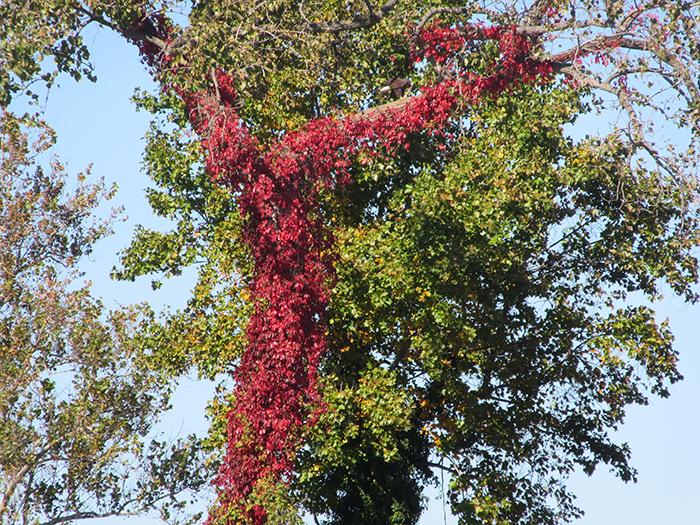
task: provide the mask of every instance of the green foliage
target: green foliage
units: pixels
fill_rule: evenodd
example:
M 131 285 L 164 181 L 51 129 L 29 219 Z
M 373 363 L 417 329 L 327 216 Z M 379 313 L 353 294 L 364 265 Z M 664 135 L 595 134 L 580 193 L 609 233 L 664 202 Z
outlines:
M 324 399 L 328 405 L 306 439 L 307 446 L 300 452 L 299 478 L 294 488 L 302 499 L 304 507 L 315 515 L 328 515 L 328 523 L 349 524 L 372 524 L 380 521 L 396 525 L 415 524 L 422 510 L 421 484 L 430 476 L 427 459 L 428 447 L 425 436 L 421 434 L 416 408 L 409 392 L 398 384 L 396 374 L 377 367 L 361 372 L 355 383 L 342 385 L 336 375 L 327 375 Z
M 162 412 L 167 409 L 171 383 L 161 372 L 148 367 L 137 333 L 143 317 L 137 307 L 106 312 L 100 301 L 90 295 L 89 284 L 81 284 L 76 264 L 101 238 L 110 233 L 110 222 L 93 221 L 92 212 L 102 199 L 109 199 L 115 190 L 106 191 L 101 183 L 89 184 L 81 174 L 76 189 L 69 192 L 63 168 L 55 159 L 46 174 L 34 158 L 52 146 L 52 132 L 43 126 L 35 127 L 36 143 L 29 145 L 23 123 L 4 113 L 0 122 L 2 162 L 0 172 L 0 426 L 0 523 L 55 523 L 93 517 L 148 512 L 160 506 L 163 513 L 177 515 L 187 502 L 182 493 L 199 490 L 206 478 L 198 442 L 189 439 L 166 445 L 147 437 Z
M 429 438 L 432 451 L 450 469 L 450 500 L 462 523 L 553 523 L 579 514 L 562 483 L 577 464 L 589 473 L 605 462 L 625 481 L 634 477 L 626 447 L 611 442 L 606 431 L 622 422 L 626 405 L 647 402 L 645 389 L 667 396 L 666 385 L 680 379 L 667 323 L 657 324 L 649 307 L 624 304 L 635 291 L 657 300 L 661 281 L 690 300 L 695 298 L 690 286 L 697 282 L 697 264 L 692 251 L 699 243 L 697 210 L 681 186 L 655 172 L 628 169 L 629 146 L 612 137 L 605 142 L 589 140 L 574 144 L 563 136 L 562 125 L 575 119 L 580 94 L 572 90 L 523 88 L 473 109 L 470 128 L 452 145 L 453 157 L 413 167 L 416 176 L 381 199 L 367 199 L 366 212 L 354 210 L 338 233 L 339 260 L 330 320 L 334 370 L 356 370 L 360 363 L 394 372 L 420 411 L 416 425 Z M 385 193 L 382 177 L 399 170 L 385 167 L 368 179 L 364 168 L 355 191 Z M 307 492 L 342 490 L 326 480 Z
M 148 190 L 147 195 L 154 212 L 175 222 L 174 230 L 163 233 L 139 226 L 132 245 L 122 253 L 122 268 L 113 270 L 113 278 L 133 280 L 142 275 L 158 273 L 168 278 L 180 275 L 184 267 L 198 265 L 198 280 L 185 309 L 160 318 L 152 317 L 145 335 L 155 352 L 153 358 L 155 366 L 176 376 L 186 374 L 194 367 L 201 376 L 213 379 L 230 369 L 233 359 L 241 353 L 244 342 L 244 329 L 252 306 L 248 304 L 246 286 L 249 265 L 247 251 L 239 240 L 241 221 L 235 202 L 237 196 L 234 190 L 214 182 L 203 168 L 201 150 L 186 122 L 183 104 L 173 96 L 166 96 L 161 99 L 143 94 L 135 98 L 139 107 L 153 112 L 158 118 L 145 137 L 147 142 L 144 163 L 157 188 Z M 160 281 L 154 281 L 153 286 L 158 288 Z

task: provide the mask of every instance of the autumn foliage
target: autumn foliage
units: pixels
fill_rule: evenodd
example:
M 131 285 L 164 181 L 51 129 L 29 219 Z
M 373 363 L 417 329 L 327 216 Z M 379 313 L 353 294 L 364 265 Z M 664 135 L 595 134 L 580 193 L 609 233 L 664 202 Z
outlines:
M 405 104 L 315 120 L 269 144 L 257 143 L 237 114 L 238 98 L 233 80 L 223 71 L 215 72 L 211 90 L 194 94 L 180 92 L 187 105 L 191 122 L 202 141 L 211 178 L 240 190 L 240 215 L 246 218 L 243 240 L 249 247 L 254 263 L 254 276 L 250 288 L 256 306 L 247 329 L 248 344 L 236 371 L 235 403 L 228 416 L 229 447 L 218 477 L 221 509 L 215 511 L 223 520 L 245 516 L 255 525 L 266 523 L 266 510 L 260 505 L 246 506 L 247 499 L 261 481 L 282 482 L 292 474 L 302 426 L 314 423 L 313 412 L 324 409 L 317 393 L 317 369 L 327 349 L 325 318 L 329 286 L 333 285 L 333 235 L 318 213 L 317 192 L 344 186 L 350 179 L 349 169 L 361 153 L 366 162 L 408 148 L 407 135 L 415 133 L 444 134 L 449 123 L 465 105 L 478 104 L 482 97 L 492 97 L 521 83 L 528 84 L 546 82 L 552 70 L 550 63 L 529 58 L 529 40 L 517 34 L 516 27 L 482 26 L 447 28 L 436 22 L 420 32 L 415 50 L 415 61 L 432 60 L 449 68 L 452 58 L 472 39 L 497 42 L 500 59 L 484 74 L 453 70 L 443 82 L 420 88 L 420 93 Z M 139 46 L 147 64 L 157 66 L 156 47 L 146 43 Z M 162 19 L 152 23 L 148 27 L 164 31 L 166 26 Z

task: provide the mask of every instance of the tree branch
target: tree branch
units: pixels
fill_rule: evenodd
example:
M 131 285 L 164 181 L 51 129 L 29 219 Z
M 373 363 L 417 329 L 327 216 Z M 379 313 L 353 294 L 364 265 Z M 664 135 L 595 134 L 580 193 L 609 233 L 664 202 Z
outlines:
M 166 42 L 156 37 L 143 34 L 124 28 L 115 24 L 85 8 L 80 5 L 76 5 L 76 11 L 77 11 L 88 17 L 89 20 L 97 23 L 129 38 L 136 40 L 149 42 L 164 50 L 167 46 Z
M 633 106 L 632 101 L 628 93 L 623 89 L 615 87 L 608 83 L 600 81 L 584 74 L 575 67 L 571 66 L 562 69 L 562 73 L 569 75 L 576 80 L 579 84 L 610 93 L 614 95 L 620 103 L 621 108 L 628 114 L 630 129 L 625 133 L 632 143 L 646 151 L 657 164 L 665 171 L 683 179 L 683 174 L 673 167 L 647 139 L 642 126 L 642 123 Z
M 414 35 L 417 35 L 423 27 L 425 27 L 432 18 L 440 14 L 451 14 L 455 15 L 466 14 L 470 13 L 470 9 L 466 7 L 442 7 L 440 8 L 433 8 L 427 11 L 425 15 L 421 19 L 416 26 L 413 32 Z
M 166 56 L 175 56 L 179 54 L 186 48 L 193 44 L 196 44 L 196 40 L 187 37 L 187 28 L 184 33 L 171 42 L 167 42 L 157 37 L 122 27 L 108 20 L 102 16 L 96 14 L 80 5 L 76 5 L 76 10 L 86 16 L 91 22 L 95 22 L 133 40 L 147 42 L 155 45 L 162 50 L 162 54 Z
M 372 26 L 378 23 L 391 12 L 399 0 L 388 0 L 376 13 L 369 8 L 369 15 L 365 17 L 356 16 L 351 20 L 324 22 L 307 22 L 305 27 L 313 33 L 338 33 L 344 31 L 348 31 Z
M 436 468 L 455 475 L 459 475 L 459 471 L 455 469 L 448 467 L 445 466 L 441 464 L 428 461 L 427 464 L 429 467 Z
M 2 522 L 2 518 L 3 514 L 7 511 L 7 507 L 11 498 L 15 491 L 19 483 L 22 479 L 27 473 L 30 469 L 30 465 L 28 464 L 23 467 L 13 476 L 11 481 L 8 484 L 2 496 L 2 500 L 0 500 L 0 523 Z
M 413 97 L 405 97 L 377 106 L 370 108 L 355 115 L 353 118 L 360 119 L 365 119 L 371 122 L 375 120 L 381 116 L 386 115 L 396 110 L 401 109 L 411 102 L 421 97 L 421 95 Z

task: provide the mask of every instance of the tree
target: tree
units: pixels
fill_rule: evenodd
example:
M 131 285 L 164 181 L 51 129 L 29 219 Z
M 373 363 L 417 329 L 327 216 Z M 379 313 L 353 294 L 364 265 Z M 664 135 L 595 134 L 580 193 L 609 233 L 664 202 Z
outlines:
M 164 268 L 172 273 L 204 256 L 207 260 L 188 311 L 151 328 L 170 371 L 185 370 L 192 354 L 204 375 L 231 369 L 237 383 L 227 405 L 226 453 L 217 480 L 219 499 L 210 522 L 286 522 L 295 503 L 334 523 L 415 523 L 420 512 L 420 489 L 435 468 L 451 475 L 451 506 L 464 523 L 554 523 L 577 515 L 564 481 L 577 465 L 589 472 L 606 462 L 626 481 L 634 477 L 627 449 L 608 438 L 630 403 L 647 403 L 647 391 L 667 396 L 666 385 L 679 379 L 669 328 L 633 298 L 658 299 L 664 285 L 688 300 L 695 300 L 698 234 L 695 148 L 661 143 L 650 114 L 662 115 L 696 136 L 698 112 L 696 4 L 673 1 L 536 0 L 532 2 L 273 2 L 221 1 L 194 3 L 185 28 L 169 19 L 170 2 L 51 3 L 13 7 L 4 25 L 24 35 L 23 41 L 6 39 L 13 58 L 6 64 L 3 88 L 7 99 L 39 74 L 39 56 L 55 56 L 59 72 L 90 73 L 78 29 L 91 22 L 113 29 L 135 42 L 164 90 L 141 101 L 168 123 L 152 131 L 146 161 L 161 189 L 150 196 L 157 211 L 179 218 L 178 229 L 166 235 L 143 231 L 125 258 L 124 278 Z M 607 106 L 622 109 L 622 124 L 601 138 L 573 142 L 561 129 L 590 106 Z M 411 78 L 412 95 L 384 104 L 378 88 L 391 78 Z M 185 339 L 196 346 L 190 355 L 176 337 L 185 319 L 194 319 Z M 45 18 L 56 20 L 47 35 Z M 192 134 L 204 148 L 192 147 Z M 215 281 L 218 267 L 226 281 Z
M 137 309 L 127 308 L 109 312 L 90 293 L 89 284 L 79 285 L 78 260 L 91 253 L 94 244 L 110 232 L 110 222 L 95 221 L 91 215 L 100 201 L 111 198 L 115 190 L 86 182 L 87 173 L 79 176 L 76 189 L 69 192 L 63 166 L 54 158 L 48 172 L 36 165 L 38 156 L 54 143 L 51 129 L 36 123 L 26 129 L 23 122 L 4 112 L 1 119 L 0 216 L 0 522 L 4 524 L 30 523 L 53 524 L 103 516 L 143 513 L 161 507 L 162 517 L 175 519 L 187 500 L 186 493 L 199 491 L 207 476 L 191 466 L 203 466 L 199 444 L 191 438 L 170 444 L 158 442 L 149 436 L 161 413 L 167 409 L 171 383 L 162 373 L 147 366 L 146 353 L 136 336 L 140 315 Z M 36 142 L 28 143 L 30 131 Z

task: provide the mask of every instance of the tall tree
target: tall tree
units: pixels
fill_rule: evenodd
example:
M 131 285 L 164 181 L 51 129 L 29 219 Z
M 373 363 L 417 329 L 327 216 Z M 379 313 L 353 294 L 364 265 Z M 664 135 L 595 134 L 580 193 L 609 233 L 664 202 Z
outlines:
M 164 517 L 175 519 L 187 500 L 187 493 L 199 491 L 207 477 L 193 465 L 204 469 L 198 443 L 191 439 L 169 444 L 156 441 L 149 434 L 168 404 L 171 382 L 162 373 L 149 367 L 136 334 L 140 315 L 135 308 L 109 312 L 90 293 L 89 285 L 81 284 L 77 263 L 92 251 L 94 243 L 110 233 L 110 222 L 95 221 L 92 213 L 101 200 L 111 198 L 114 190 L 106 190 L 101 183 L 89 184 L 81 174 L 75 191 L 69 192 L 63 166 L 54 159 L 47 171 L 36 165 L 36 157 L 53 144 L 52 131 L 42 126 L 25 129 L 20 121 L 3 112 L 0 122 L 0 407 L 0 524 L 38 523 L 48 525 L 90 518 L 150 512 L 160 507 Z M 36 142 L 28 143 L 30 130 Z
M 8 1 L 3 26 L 7 56 L 1 79 L 6 101 L 38 77 L 41 57 L 54 56 L 60 73 L 91 74 L 79 30 L 91 22 L 113 29 L 136 43 L 163 89 L 158 97 L 145 97 L 141 103 L 167 118 L 150 136 L 147 165 L 162 188 L 150 196 L 157 211 L 179 218 L 177 230 L 165 235 L 143 230 L 125 258 L 124 278 L 163 268 L 173 273 L 203 256 L 207 259 L 189 309 L 152 330 L 164 347 L 162 362 L 174 371 L 187 369 L 190 354 L 205 374 L 232 369 L 236 384 L 226 417 L 226 451 L 217 481 L 220 496 L 210 522 L 290 521 L 295 501 L 332 523 L 415 523 L 420 513 L 420 489 L 433 468 L 450 474 L 452 508 L 464 523 L 554 523 L 577 515 L 563 481 L 578 464 L 587 472 L 606 462 L 626 481 L 634 477 L 626 449 L 608 437 L 630 403 L 645 403 L 648 391 L 667 396 L 666 385 L 679 379 L 671 334 L 648 307 L 630 302 L 633 292 L 655 301 L 664 285 L 691 301 L 698 268 L 692 250 L 698 245 L 694 148 L 659 142 L 650 113 L 672 120 L 694 137 L 698 130 L 698 6 L 670 0 L 536 0 L 532 2 L 420 1 L 353 2 L 213 1 L 194 3 L 183 27 L 168 18 L 178 3 L 51 1 L 39 5 Z M 561 129 L 585 110 L 584 99 L 621 110 L 622 124 L 605 137 L 573 143 Z M 390 79 L 410 79 L 409 95 L 386 103 L 380 86 Z M 192 147 L 193 133 L 204 148 Z

